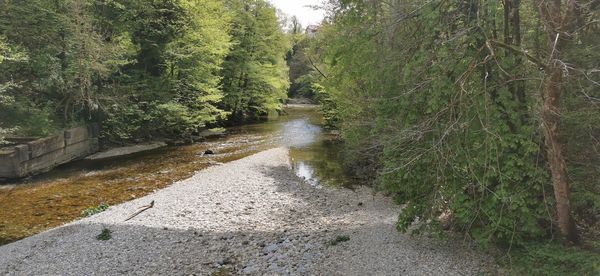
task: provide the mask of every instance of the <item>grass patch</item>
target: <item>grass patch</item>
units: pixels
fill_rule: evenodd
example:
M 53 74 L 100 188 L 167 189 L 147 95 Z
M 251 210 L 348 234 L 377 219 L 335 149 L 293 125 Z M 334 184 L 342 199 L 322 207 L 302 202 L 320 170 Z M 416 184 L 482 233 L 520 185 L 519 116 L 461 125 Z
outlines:
M 108 228 L 103 228 L 102 232 L 98 235 L 97 234 L 96 239 L 103 241 L 106 241 L 111 239 L 112 238 L 112 234 L 111 230 L 107 229 Z
M 335 246 L 343 242 L 346 242 L 350 240 L 350 237 L 345 235 L 338 235 L 336 238 L 330 241 L 329 242 L 328 244 L 332 246 Z
M 110 205 L 103 203 L 96 207 L 90 207 L 85 209 L 81 212 L 81 216 L 85 217 L 89 217 L 102 212 L 108 209 Z
M 557 244 L 540 244 L 528 246 L 513 253 L 511 257 L 512 261 L 510 269 L 510 274 L 521 275 L 600 275 L 600 252 L 574 247 L 567 247 Z

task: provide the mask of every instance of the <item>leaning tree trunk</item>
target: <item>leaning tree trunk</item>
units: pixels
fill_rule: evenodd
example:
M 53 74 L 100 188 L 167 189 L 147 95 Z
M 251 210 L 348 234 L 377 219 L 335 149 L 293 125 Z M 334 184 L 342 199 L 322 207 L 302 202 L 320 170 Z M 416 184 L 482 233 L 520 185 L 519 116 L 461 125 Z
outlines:
M 543 100 L 542 113 L 546 150 L 549 165 L 552 176 L 552 181 L 556 204 L 557 222 L 562 235 L 568 240 L 574 243 L 579 243 L 579 238 L 571 212 L 570 197 L 566 165 L 562 146 L 559 140 L 560 109 L 559 102 L 563 89 L 563 72 L 565 67 L 562 61 L 563 53 L 570 35 L 576 4 L 576 0 L 567 0 L 563 13 L 562 0 L 538 0 L 537 3 L 541 17 L 545 24 L 549 35 L 549 56 L 545 71 L 542 95 Z
M 542 114 L 546 149 L 548 161 L 552 177 L 552 181 L 556 203 L 557 222 L 561 232 L 570 242 L 578 243 L 578 236 L 573 219 L 571 215 L 569 188 L 566 171 L 566 164 L 561 143 L 558 141 L 560 117 L 559 101 L 562 91 L 562 70 L 557 65 L 553 64 L 546 71 L 546 77 L 544 81 L 544 98 Z

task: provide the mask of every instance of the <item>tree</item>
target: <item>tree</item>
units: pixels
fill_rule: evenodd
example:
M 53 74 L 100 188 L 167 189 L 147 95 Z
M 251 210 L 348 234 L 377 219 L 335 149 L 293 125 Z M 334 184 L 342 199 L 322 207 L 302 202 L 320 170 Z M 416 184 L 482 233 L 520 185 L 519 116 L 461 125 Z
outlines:
M 98 104 L 97 98 L 98 84 L 117 68 L 121 52 L 110 42 L 103 39 L 95 25 L 93 1 L 81 0 L 62 0 L 58 1 L 3 1 L 1 10 L 0 33 L 3 33 L 11 44 L 22 46 L 29 56 L 28 61 L 8 66 L 0 73 L 0 79 L 13 79 L 21 85 L 11 90 L 16 102 L 10 106 L 10 111 L 13 115 L 7 119 L 7 123 L 23 122 L 23 134 L 40 135 L 49 133 L 56 127 L 72 124 L 91 117 Z
M 280 109 L 282 101 L 286 99 L 289 82 L 287 76 L 287 67 L 284 58 L 289 46 L 278 22 L 274 8 L 264 0 L 235 0 L 227 2 L 228 7 L 234 14 L 231 34 L 233 41 L 233 46 L 225 61 L 222 72 L 222 85 L 225 95 L 222 106 L 226 110 L 232 113 L 232 120 L 239 121 L 254 119 Z
M 293 35 L 298 35 L 303 33 L 304 32 L 302 24 L 296 16 L 292 16 L 290 20 L 290 28 L 289 33 Z
M 217 108 L 217 104 L 222 100 L 223 96 L 219 86 L 221 65 L 231 46 L 229 32 L 229 15 L 220 1 L 208 0 L 194 1 L 196 0 L 182 1 L 182 7 L 185 11 L 186 20 L 180 31 L 180 35 L 166 46 L 165 55 L 165 62 L 167 69 L 166 76 L 171 82 L 173 97 L 169 103 L 159 106 L 160 110 L 167 112 L 174 109 L 183 111 L 185 120 L 175 119 L 168 128 L 179 130 L 189 133 L 197 132 L 209 124 L 213 124 L 226 118 L 227 113 Z M 169 119 L 174 116 L 164 116 Z M 158 116 L 159 121 L 162 116 Z
M 542 94 L 543 103 L 542 114 L 543 130 L 548 161 L 552 176 L 552 181 L 556 203 L 557 219 L 561 232 L 570 242 L 579 243 L 579 238 L 571 212 L 570 194 L 567 173 L 567 167 L 563 151 L 563 145 L 559 142 L 560 116 L 560 98 L 563 93 L 564 82 L 563 77 L 564 72 L 568 72 L 570 68 L 562 61 L 563 53 L 575 27 L 575 16 L 577 1 L 569 0 L 563 4 L 561 0 L 544 1 L 537 0 L 540 16 L 543 21 L 548 36 L 547 63 L 544 68 L 545 74 L 543 79 Z
M 0 64 L 6 61 L 13 62 L 20 62 L 26 60 L 27 56 L 10 45 L 6 44 L 6 39 L 2 36 L 0 36 Z M 1 108 L 14 102 L 14 98 L 6 94 L 6 90 L 15 84 L 9 81 L 5 83 L 0 83 L 0 108 Z M 5 127 L 2 121 L 0 121 L 0 145 L 6 143 L 5 136 L 14 132 L 17 126 L 14 126 L 10 128 Z
M 288 45 L 273 7 L 265 1 L 171 0 L 98 0 L 72 0 L 40 1 L 8 0 L 0 3 L 0 33 L 10 45 L 20 45 L 28 54 L 29 58 L 25 63 L 7 62 L 0 64 L 0 83 L 16 83 L 8 89 L 3 89 L 3 94 L 12 101 L 0 110 L 3 127 L 20 125 L 20 135 L 39 136 L 50 133 L 59 128 L 88 121 L 102 121 L 104 140 L 119 143 L 124 140 L 150 139 L 159 136 L 191 138 L 202 130 L 228 120 L 229 110 L 234 112 L 233 118 L 255 118 L 280 108 L 288 85 L 286 64 L 283 59 Z
M 103 4 L 101 11 L 104 28 L 110 30 L 111 40 L 129 40 L 132 45 L 127 45 L 130 57 L 134 62 L 122 66 L 120 72 L 112 77 L 113 87 L 105 92 L 107 96 L 103 98 L 103 112 L 105 117 L 106 133 L 114 140 L 160 136 L 190 138 L 208 126 L 224 119 L 227 113 L 217 107 L 223 96 L 220 87 L 220 72 L 223 61 L 231 46 L 229 33 L 230 17 L 222 2 L 214 0 L 181 1 L 121 1 L 117 3 L 110 1 Z
M 63 73 L 65 84 L 61 89 L 63 96 L 63 118 L 65 122 L 75 121 L 76 106 L 80 105 L 84 108 L 82 116 L 92 119 L 92 114 L 98 110 L 97 85 L 108 78 L 120 65 L 125 63 L 121 49 L 116 44 L 106 41 L 94 25 L 93 1 L 83 0 L 74 0 L 65 3 L 66 12 L 68 16 L 65 27 L 69 35 L 64 42 L 66 44 L 64 66 L 65 73 Z

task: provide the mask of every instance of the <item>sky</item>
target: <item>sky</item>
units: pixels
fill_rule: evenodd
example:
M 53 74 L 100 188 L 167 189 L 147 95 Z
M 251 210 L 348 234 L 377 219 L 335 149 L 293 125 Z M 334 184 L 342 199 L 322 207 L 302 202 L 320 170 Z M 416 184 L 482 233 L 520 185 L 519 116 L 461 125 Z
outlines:
M 303 27 L 307 27 L 309 25 L 318 24 L 322 20 L 324 16 L 324 12 L 319 10 L 314 10 L 311 8 L 305 6 L 308 5 L 317 5 L 321 4 L 321 0 L 269 0 L 274 6 L 290 16 L 296 15 L 302 24 Z

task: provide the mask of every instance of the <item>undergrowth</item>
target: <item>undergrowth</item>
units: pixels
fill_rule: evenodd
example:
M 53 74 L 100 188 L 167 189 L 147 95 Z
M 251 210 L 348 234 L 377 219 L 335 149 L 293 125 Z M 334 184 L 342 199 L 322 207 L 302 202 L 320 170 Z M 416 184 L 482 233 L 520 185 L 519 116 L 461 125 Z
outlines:
M 600 247 L 590 248 L 568 247 L 558 244 L 532 244 L 511 253 L 510 259 L 505 259 L 504 264 L 509 270 L 507 274 L 514 275 L 600 275 Z

